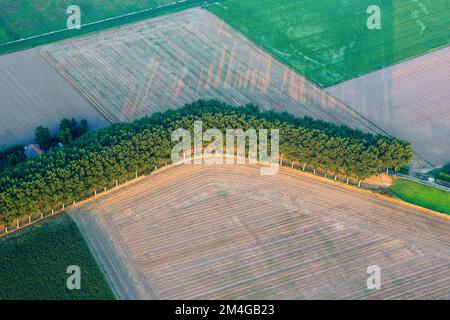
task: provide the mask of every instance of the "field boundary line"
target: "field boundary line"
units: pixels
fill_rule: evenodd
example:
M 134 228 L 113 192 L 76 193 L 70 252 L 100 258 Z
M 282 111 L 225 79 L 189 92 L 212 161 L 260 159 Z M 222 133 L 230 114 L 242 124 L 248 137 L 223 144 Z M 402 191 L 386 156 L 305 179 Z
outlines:
M 74 83 L 68 76 L 64 70 L 60 66 L 55 63 L 50 55 L 49 56 L 43 47 L 39 52 L 40 56 L 54 68 L 55 68 L 56 72 L 62 76 L 70 85 L 73 88 L 80 94 L 80 96 L 84 98 L 91 106 L 93 108 L 99 113 L 99 115 L 103 117 L 108 123 L 113 124 L 117 122 L 119 120 L 115 120 L 104 112 L 98 106 L 94 100 L 82 92 Z

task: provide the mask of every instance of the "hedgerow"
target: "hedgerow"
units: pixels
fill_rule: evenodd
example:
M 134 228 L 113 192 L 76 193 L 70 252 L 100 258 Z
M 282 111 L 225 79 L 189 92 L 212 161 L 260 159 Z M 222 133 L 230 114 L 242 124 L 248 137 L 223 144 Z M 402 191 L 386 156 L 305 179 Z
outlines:
M 357 178 L 361 180 L 388 168 L 398 168 L 409 163 L 413 155 L 410 143 L 389 137 L 365 133 L 350 128 L 308 118 L 297 118 L 290 114 L 271 111 L 262 111 L 255 105 L 235 107 L 214 100 L 209 101 L 198 101 L 178 109 L 155 114 L 129 123 L 114 124 L 107 128 L 90 132 L 81 137 L 73 143 L 62 148 L 53 149 L 38 158 L 30 159 L 0 173 L 0 222 L 7 223 L 16 218 L 33 213 L 45 212 L 60 204 L 82 199 L 95 190 L 110 185 L 112 181 L 124 179 L 134 175 L 136 171 L 143 172 L 169 159 L 175 143 L 171 141 L 171 134 L 175 129 L 182 128 L 192 130 L 194 121 L 202 120 L 204 129 L 217 128 L 223 132 L 227 129 L 280 129 L 280 151 L 285 158 L 314 167 Z

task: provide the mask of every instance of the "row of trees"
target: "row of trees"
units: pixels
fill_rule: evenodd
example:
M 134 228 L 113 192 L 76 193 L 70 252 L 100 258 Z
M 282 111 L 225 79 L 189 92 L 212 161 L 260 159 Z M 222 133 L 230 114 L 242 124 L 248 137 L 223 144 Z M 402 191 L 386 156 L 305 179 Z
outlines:
M 95 190 L 111 185 L 115 181 L 133 176 L 137 170 L 144 172 L 165 161 L 170 159 L 172 149 L 176 142 L 170 140 L 172 132 L 180 127 L 193 131 L 194 120 L 202 120 L 204 129 L 217 128 L 223 132 L 227 129 L 280 129 L 280 151 L 284 157 L 311 166 L 363 179 L 387 168 L 397 168 L 408 163 L 412 157 L 411 144 L 392 138 L 368 134 L 345 127 L 307 118 L 296 118 L 286 113 L 262 112 L 254 104 L 237 108 L 213 100 L 195 102 L 180 109 L 159 113 L 128 123 L 115 124 L 107 128 L 89 132 L 64 148 L 53 148 L 41 157 L 30 159 L 0 173 L 0 222 L 8 222 L 15 218 L 32 213 L 44 212 L 62 204 L 85 198 Z

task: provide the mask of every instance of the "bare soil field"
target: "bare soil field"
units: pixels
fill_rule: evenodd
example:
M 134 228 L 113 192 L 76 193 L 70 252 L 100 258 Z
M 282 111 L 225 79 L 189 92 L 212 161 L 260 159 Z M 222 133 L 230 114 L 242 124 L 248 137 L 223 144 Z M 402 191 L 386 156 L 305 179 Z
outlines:
M 177 299 L 312 299 L 316 298 L 337 299 L 450 299 L 450 222 L 448 218 L 380 197 L 376 195 L 285 168 L 274 176 L 262 176 L 257 165 L 177 165 L 166 169 L 77 209 L 71 213 L 77 222 L 105 271 L 118 298 Z M 381 290 L 367 290 L 367 266 L 376 265 L 381 268 Z
M 386 174 L 383 173 L 376 176 L 371 177 L 365 180 L 364 183 L 371 185 L 378 186 L 387 187 L 391 186 L 394 182 L 394 176 L 387 174 Z
M 367 118 L 393 135 L 410 141 L 421 156 L 439 166 L 450 162 L 450 88 L 450 46 L 423 56 L 383 69 L 337 85 L 326 90 Z
M 41 57 L 37 48 L 2 56 L 0 58 L 0 147 L 12 143 L 27 143 L 33 141 L 35 128 L 41 125 L 48 127 L 52 130 L 56 130 L 62 118 L 75 118 L 79 120 L 83 118 L 87 119 L 91 128 L 103 127 L 108 123 L 59 73 Z
M 105 31 L 88 36 L 46 46 L 41 53 L 111 122 L 125 121 L 183 105 L 198 99 L 218 99 L 236 105 L 255 103 L 265 109 L 269 108 L 288 111 L 298 116 L 310 116 L 374 132 L 377 128 L 343 104 L 265 52 L 211 13 L 198 8 L 194 8 L 115 29 Z

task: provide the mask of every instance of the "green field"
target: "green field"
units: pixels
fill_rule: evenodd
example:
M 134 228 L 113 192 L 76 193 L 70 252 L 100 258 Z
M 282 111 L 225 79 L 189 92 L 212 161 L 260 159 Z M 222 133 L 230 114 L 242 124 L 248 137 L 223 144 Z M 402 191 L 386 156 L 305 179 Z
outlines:
M 390 189 L 396 196 L 403 200 L 429 209 L 448 214 L 450 214 L 450 192 L 448 192 L 425 185 L 407 180 L 402 179 L 398 179 L 395 183 Z
M 128 23 L 158 15 L 172 12 L 201 4 L 202 0 L 192 0 L 130 16 L 120 18 L 81 28 L 81 30 L 71 30 L 11 44 L 5 44 L 13 40 L 23 39 L 59 30 L 66 29 L 67 16 L 66 11 L 69 5 L 78 5 L 81 10 L 81 24 L 86 24 L 138 11 L 173 3 L 177 0 L 41 0 L 37 1 L 27 0 L 0 0 L 0 54 L 6 53 L 78 35 Z
M 245 0 L 220 0 L 208 5 L 209 9 L 284 62 L 319 85 L 325 87 L 335 84 L 449 44 L 450 30 L 450 7 L 447 0 Z M 66 28 L 67 15 L 66 10 L 69 5 L 78 5 L 81 9 L 81 23 L 85 24 L 171 3 L 176 0 L 112 0 L 108 1 L 88 0 L 1 0 L 0 5 L 0 54 L 6 53 L 120 25 L 202 4 L 202 0 L 190 0 L 167 7 L 84 27 L 80 30 L 71 30 L 10 44 L 5 43 Z M 369 16 L 366 12 L 368 5 L 379 5 L 381 9 L 381 30 L 369 30 L 365 25 Z
M 13 235 L 0 239 L 0 300 L 9 299 L 62 299 L 66 300 L 73 299 L 115 299 L 91 253 L 75 223 L 68 216 L 64 215 L 57 218 L 48 220 Z M 69 265 L 78 265 L 81 270 L 81 290 L 68 290 L 66 284 L 67 277 L 66 270 Z
M 1 28 L 1 23 L 0 26 L 0 44 L 3 43 L 14 40 L 6 31 Z
M 321 86 L 327 87 L 400 61 L 449 44 L 450 26 L 450 8 L 448 0 L 290 0 L 224 0 L 208 6 L 209 10 L 220 17 L 278 58 Z M 373 4 L 381 7 L 381 30 L 369 30 L 366 25 L 367 20 L 370 15 L 366 13 L 368 6 Z M 426 29 L 422 32 L 423 25 Z

